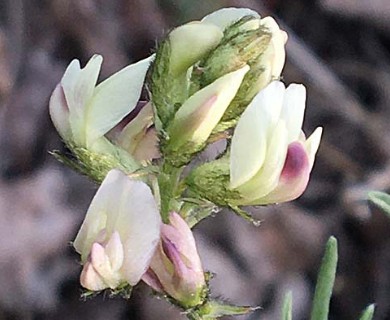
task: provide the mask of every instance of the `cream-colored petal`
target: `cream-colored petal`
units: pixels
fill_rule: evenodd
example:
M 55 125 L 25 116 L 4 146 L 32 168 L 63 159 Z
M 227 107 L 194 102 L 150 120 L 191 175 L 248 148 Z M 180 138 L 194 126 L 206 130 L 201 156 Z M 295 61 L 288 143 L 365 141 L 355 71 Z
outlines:
M 271 40 L 269 48 L 266 51 L 262 60 L 267 61 L 268 59 L 271 69 L 271 75 L 273 79 L 279 78 L 285 63 L 285 44 L 288 38 L 287 33 L 281 30 L 275 20 L 271 17 L 266 17 L 260 20 L 260 24 L 268 29 L 271 34 Z
M 52 94 L 50 99 L 49 106 L 49 110 L 50 116 L 54 125 L 56 129 L 60 135 L 64 140 L 68 141 L 72 138 L 70 126 L 69 121 L 69 111 L 63 90 L 61 84 L 58 84 Z
M 61 82 L 70 112 L 79 117 L 84 118 L 86 105 L 92 97 L 99 73 L 103 58 L 99 55 L 94 55 L 83 69 L 80 69 L 80 65 L 78 60 L 73 60 L 66 70 Z
M 241 193 L 241 195 L 250 202 L 267 194 L 273 190 L 277 185 L 285 162 L 287 151 L 287 132 L 285 124 L 282 119 L 277 125 L 268 142 L 265 161 L 263 165 L 259 171 L 247 182 L 236 189 Z
M 143 274 L 147 269 L 158 242 L 160 234 L 161 218 L 153 195 L 149 187 L 143 182 L 130 179 L 122 173 L 117 175 L 122 175 L 115 184 L 111 186 L 112 196 L 110 200 L 110 214 L 107 220 L 107 230 L 109 234 L 115 231 L 119 233 L 123 245 L 124 255 L 124 259 L 121 273 L 130 284 L 134 285 L 139 281 Z
M 245 16 L 252 16 L 260 19 L 260 15 L 256 12 L 250 9 L 244 8 L 236 8 L 233 7 L 229 8 L 224 8 L 216 11 L 204 17 L 201 22 L 211 23 L 219 27 L 223 30 L 227 27 L 240 19 Z
M 255 105 L 261 115 L 266 118 L 268 125 L 269 130 L 273 130 L 278 122 L 281 114 L 285 92 L 285 85 L 280 81 L 273 81 L 266 87 L 257 94 L 254 98 L 251 103 Z
M 310 167 L 312 167 L 314 163 L 315 157 L 316 154 L 320 143 L 323 130 L 323 128 L 321 127 L 317 127 L 313 133 L 310 136 L 304 143 L 309 159 Z
M 231 149 L 230 162 L 230 188 L 236 188 L 250 180 L 261 168 L 264 162 L 267 146 L 267 142 L 277 123 L 282 105 L 285 88 L 283 82 L 275 81 L 258 93 L 240 117 L 233 136 Z
M 86 124 L 87 143 L 87 147 L 97 139 L 105 134 L 117 124 L 129 113 L 134 109 L 141 94 L 146 73 L 152 60 L 154 59 L 154 55 L 149 57 L 134 64 L 130 65 L 116 73 L 97 86 L 92 99 L 88 105 Z
M 304 86 L 300 84 L 291 84 L 286 90 L 283 103 L 283 107 L 281 113 L 281 118 L 285 121 L 288 133 L 288 143 L 299 140 L 299 138 L 303 122 L 304 116 L 305 107 L 306 99 L 306 90 Z
M 169 40 L 171 52 L 170 57 L 170 72 L 174 75 L 179 75 L 184 73 L 194 64 L 204 57 L 207 53 L 218 45 L 223 36 L 223 33 L 220 28 L 211 23 L 191 22 L 174 29 L 169 35 Z
M 230 188 L 236 188 L 251 179 L 260 169 L 264 162 L 267 145 L 267 125 L 263 122 L 264 119 L 254 104 L 250 104 L 241 116 L 236 127 L 232 140 L 231 146 L 230 163 Z
M 114 272 L 118 271 L 122 266 L 124 258 L 123 246 L 120 237 L 119 233 L 115 231 L 116 232 L 113 232 L 109 240 L 105 246 L 105 252 L 110 262 L 111 268 Z
M 111 208 L 111 203 L 119 201 L 121 194 L 116 192 L 120 191 L 121 181 L 129 178 L 120 171 L 118 170 L 111 170 L 106 176 L 94 197 L 87 212 L 86 216 L 73 244 L 77 252 L 81 254 L 82 261 L 86 261 L 91 249 L 93 243 L 101 231 L 106 228 L 107 220 L 108 215 L 112 216 L 112 212 L 115 208 Z
M 250 67 L 246 65 L 242 68 L 227 74 L 219 78 L 215 81 L 190 97 L 181 107 L 175 115 L 174 121 L 168 129 L 168 133 L 174 141 L 171 142 L 171 145 L 175 144 L 180 145 L 190 140 L 201 142 L 207 140 L 215 126 L 217 125 L 238 90 L 245 75 Z

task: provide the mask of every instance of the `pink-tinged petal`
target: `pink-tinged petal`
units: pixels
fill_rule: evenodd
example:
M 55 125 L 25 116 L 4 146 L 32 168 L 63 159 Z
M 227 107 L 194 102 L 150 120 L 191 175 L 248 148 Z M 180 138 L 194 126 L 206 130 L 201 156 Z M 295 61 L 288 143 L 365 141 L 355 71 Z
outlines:
M 151 103 L 148 103 L 142 108 L 132 121 L 128 122 L 115 139 L 114 142 L 120 146 L 130 154 L 134 155 L 135 151 L 145 136 L 149 127 L 153 124 L 153 109 Z M 145 158 L 141 160 L 145 160 Z
M 175 212 L 170 213 L 170 224 L 168 225 L 164 224 L 161 229 L 162 235 L 165 239 L 169 239 L 169 240 L 181 254 L 182 258 L 184 258 L 187 266 L 194 270 L 202 270 L 202 266 L 197 250 L 195 240 L 193 234 L 191 230 L 187 224 L 181 216 Z
M 176 113 L 173 121 L 167 130 L 170 137 L 170 146 L 178 148 L 189 141 L 193 141 L 196 144 L 202 143 L 206 141 L 215 127 L 217 125 L 239 88 L 245 75 L 250 67 L 246 65 L 240 69 L 229 73 L 219 78 L 209 85 L 197 92 L 184 102 L 184 103 Z
M 55 127 L 58 132 L 63 139 L 67 141 L 71 139 L 71 134 L 69 120 L 69 111 L 62 86 L 58 84 L 52 94 L 50 99 L 49 106 L 49 110 L 50 116 Z
M 276 127 L 274 131 L 269 138 L 266 154 L 266 158 L 262 167 L 248 182 L 238 187 L 237 189 L 243 197 L 245 199 L 249 202 L 262 197 L 272 191 L 278 184 L 279 177 L 282 171 L 286 157 L 287 151 L 287 132 L 284 121 L 282 119 Z
M 285 120 L 288 133 L 288 144 L 299 139 L 304 117 L 305 106 L 306 100 L 306 90 L 304 86 L 299 84 L 291 84 L 286 90 L 281 113 L 281 119 Z
M 299 142 L 294 142 L 289 145 L 285 163 L 279 180 L 278 186 L 270 193 L 262 198 L 255 201 L 251 204 L 266 204 L 290 201 L 299 197 L 305 190 L 309 180 L 311 168 L 309 163 L 309 159 L 303 144 Z
M 92 291 L 100 291 L 105 289 L 109 287 L 108 286 L 103 280 L 101 276 L 95 270 L 90 262 L 88 262 L 84 264 L 80 277 L 80 284 L 85 288 Z
M 111 262 L 106 252 L 105 247 L 95 242 L 92 246 L 90 256 L 90 260 L 93 267 L 97 273 L 101 276 L 103 280 L 111 289 L 115 289 L 121 282 L 121 275 L 117 272 L 112 269 Z
M 93 97 L 88 106 L 86 123 L 87 145 L 92 144 L 98 138 L 105 134 L 116 125 L 128 114 L 134 109 L 141 94 L 147 70 L 154 57 L 154 55 L 131 65 L 130 65 L 111 76 L 96 87 Z
M 111 265 L 108 256 L 106 255 L 105 248 L 100 244 L 96 242 L 94 242 L 91 249 L 90 256 L 90 260 L 93 267 L 104 280 L 111 277 L 112 271 Z
M 180 278 L 185 278 L 187 271 L 188 267 L 187 266 L 184 262 L 182 258 L 181 253 L 176 247 L 174 243 L 173 243 L 168 239 L 164 237 L 162 237 L 162 247 L 164 252 L 166 256 L 172 264 L 175 272 L 176 276 Z
M 142 276 L 142 281 L 143 281 L 154 290 L 161 293 L 165 291 L 164 290 L 158 278 L 154 272 L 150 267 L 147 272 Z
M 320 143 L 323 130 L 323 128 L 322 127 L 318 127 L 304 143 L 305 148 L 309 158 L 310 167 L 311 169 L 314 163 L 316 153 L 318 149 Z
M 219 27 L 223 30 L 230 25 L 239 20 L 245 16 L 252 16 L 256 18 L 260 19 L 260 15 L 256 12 L 250 9 L 244 8 L 236 8 L 233 7 L 229 8 L 224 8 L 216 11 L 204 17 L 201 22 L 211 23 Z

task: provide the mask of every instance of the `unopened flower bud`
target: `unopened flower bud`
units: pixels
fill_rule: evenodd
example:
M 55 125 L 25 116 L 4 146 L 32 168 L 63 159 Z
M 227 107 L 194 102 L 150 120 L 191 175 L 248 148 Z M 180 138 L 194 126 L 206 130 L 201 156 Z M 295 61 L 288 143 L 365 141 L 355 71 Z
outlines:
M 163 152 L 166 159 L 174 166 L 180 167 L 190 161 L 192 155 L 203 148 L 212 131 L 222 117 L 226 109 L 234 97 L 249 67 L 246 65 L 238 70 L 227 74 L 219 78 L 214 82 L 191 96 L 181 107 L 176 113 L 174 118 L 167 129 L 167 133 L 168 137 L 163 145 Z
M 152 69 L 150 87 L 152 95 L 152 99 L 163 128 L 167 126 L 175 114 L 177 106 L 179 106 L 188 98 L 189 92 L 189 81 L 187 71 L 190 67 L 204 57 L 211 50 L 216 47 L 223 35 L 222 31 L 216 25 L 195 21 L 176 28 L 167 37 L 161 44 L 158 49 L 155 62 Z
M 235 125 L 238 118 L 248 105 L 256 94 L 273 80 L 279 79 L 285 60 L 285 44 L 287 40 L 287 33 L 281 30 L 273 18 L 269 17 L 261 19 L 257 13 L 248 9 L 227 8 L 215 12 L 204 18 L 204 21 L 215 24 L 224 30 L 224 37 L 216 49 L 209 55 L 205 59 L 200 62 L 199 67 L 203 72 L 193 79 L 202 87 L 210 82 L 226 73 L 236 69 L 242 64 L 248 64 L 250 67 L 236 96 L 222 118 L 221 122 L 213 132 L 223 131 Z
M 167 294 L 174 299 L 181 305 L 186 308 L 190 308 L 203 303 L 206 284 L 203 270 L 192 232 L 184 220 L 178 214 L 173 212 L 169 218 L 169 224 L 163 224 L 161 230 L 161 240 L 157 250 L 151 262 L 149 271 L 141 278 L 156 291 Z

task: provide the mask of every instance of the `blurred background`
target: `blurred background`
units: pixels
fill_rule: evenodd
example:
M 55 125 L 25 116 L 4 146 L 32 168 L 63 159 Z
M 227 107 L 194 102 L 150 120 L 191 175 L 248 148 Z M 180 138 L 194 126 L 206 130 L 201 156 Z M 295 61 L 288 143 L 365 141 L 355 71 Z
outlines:
M 150 291 L 142 285 L 136 289 L 130 301 L 102 295 L 84 302 L 80 298 L 78 257 L 68 243 L 73 240 L 96 188 L 94 184 L 55 161 L 48 150 L 65 150 L 48 116 L 48 102 L 51 92 L 59 81 L 68 63 L 74 58 L 80 59 L 83 65 L 95 52 L 104 55 L 102 79 L 130 63 L 149 55 L 166 32 L 175 26 L 199 18 L 219 8 L 228 6 L 249 7 L 264 15 L 273 15 L 288 34 L 287 61 L 283 74 L 284 81 L 303 83 L 308 87 L 308 100 L 305 124 L 306 134 L 321 124 L 325 129 L 309 188 L 298 201 L 281 205 L 256 208 L 256 216 L 264 221 L 258 229 L 231 214 L 221 213 L 200 223 L 195 230 L 200 252 L 206 269 L 216 274 L 212 281 L 213 295 L 238 304 L 262 306 L 255 314 L 240 319 L 279 319 L 282 298 L 287 290 L 293 290 L 294 306 L 294 319 L 308 319 L 316 276 L 326 240 L 332 234 L 339 239 L 339 265 L 331 307 L 331 319 L 357 319 L 360 312 L 368 303 L 377 302 L 377 320 L 390 319 L 390 221 L 378 211 L 368 207 L 365 194 L 371 189 L 390 190 L 390 2 L 386 0 L 297 0 L 293 1 L 271 0 L 212 0 L 0 0 L 0 319 L 31 320 L 50 319 L 141 320 L 164 319 L 185 319 L 179 312 L 164 301 L 153 298 Z

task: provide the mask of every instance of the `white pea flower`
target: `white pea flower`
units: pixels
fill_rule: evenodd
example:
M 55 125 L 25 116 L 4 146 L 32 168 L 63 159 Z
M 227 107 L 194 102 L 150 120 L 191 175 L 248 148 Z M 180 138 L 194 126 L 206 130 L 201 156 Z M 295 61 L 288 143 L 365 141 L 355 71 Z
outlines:
M 97 291 L 109 288 L 114 289 L 124 283 L 137 284 L 148 268 L 151 260 L 159 241 L 160 234 L 161 218 L 153 195 L 150 189 L 144 182 L 133 180 L 117 169 L 110 171 L 107 175 L 92 201 L 80 230 L 73 244 L 76 250 L 81 256 L 83 267 L 80 279 L 81 285 L 89 290 Z
M 96 85 L 103 58 L 99 55 L 94 55 L 84 68 L 80 68 L 80 64 L 77 59 L 73 60 L 67 68 L 60 82 L 55 89 L 50 100 L 50 115 L 57 130 L 65 142 L 73 144 L 78 147 L 82 147 L 94 152 L 103 153 L 113 153 L 113 146 L 104 135 L 114 127 L 128 114 L 135 108 L 140 97 L 147 70 L 154 56 L 152 56 L 126 67 L 99 84 Z
M 283 83 L 279 81 L 274 81 L 259 93 L 253 100 L 241 116 L 234 133 L 232 141 L 230 159 L 230 188 L 239 192 L 242 198 L 236 202 L 240 205 L 257 205 L 289 201 L 299 197 L 306 188 L 322 134 L 322 128 L 318 127 L 307 140 L 301 130 L 304 116 L 306 92 L 304 85 L 292 84 L 286 89 Z

